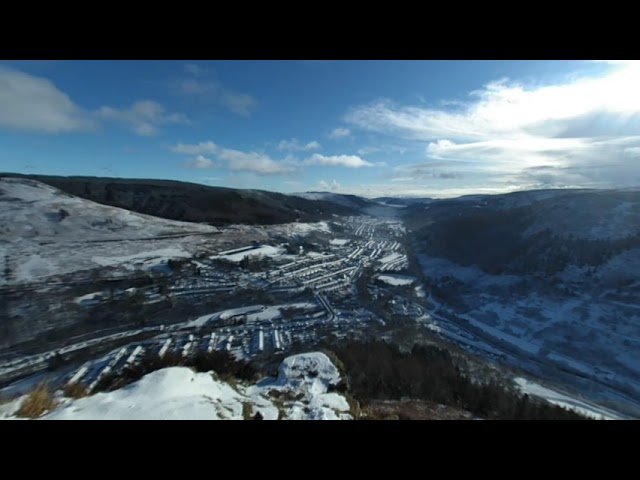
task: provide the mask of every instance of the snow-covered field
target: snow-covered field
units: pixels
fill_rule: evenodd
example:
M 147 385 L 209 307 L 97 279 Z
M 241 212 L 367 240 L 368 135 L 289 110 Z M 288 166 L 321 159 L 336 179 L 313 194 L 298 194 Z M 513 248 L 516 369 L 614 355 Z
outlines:
M 152 372 L 136 382 L 116 391 L 96 394 L 76 400 L 59 397 L 59 407 L 40 418 L 50 420 L 125 420 L 129 419 L 188 420 L 205 419 L 212 420 L 253 418 L 258 412 L 264 420 L 286 419 L 344 420 L 353 418 L 349 413 L 350 407 L 344 396 L 328 391 L 330 386 L 336 386 L 341 380 L 338 370 L 324 353 L 314 352 L 287 357 L 280 365 L 277 378 L 266 378 L 251 386 L 240 382 L 233 385 L 223 381 L 214 373 L 197 373 L 187 367 L 172 367 Z M 13 418 L 25 396 L 0 407 L 0 418 Z
M 521 377 L 516 377 L 514 381 L 519 390 L 524 393 L 547 400 L 551 403 L 577 412 L 588 417 L 596 419 L 617 420 L 625 418 L 618 414 L 602 407 L 588 403 L 544 386 Z
M 238 263 L 246 257 L 255 256 L 278 256 L 285 253 L 285 249 L 281 247 L 277 247 L 269 245 L 265 245 L 253 248 L 248 247 L 237 253 L 224 253 L 209 257 L 212 259 L 222 259 L 233 262 Z

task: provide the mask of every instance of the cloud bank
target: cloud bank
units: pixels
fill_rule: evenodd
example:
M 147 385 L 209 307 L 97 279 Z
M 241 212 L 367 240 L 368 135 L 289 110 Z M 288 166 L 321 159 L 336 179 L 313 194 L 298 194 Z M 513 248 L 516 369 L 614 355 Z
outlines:
M 20 71 L 0 66 L 0 127 L 18 130 L 45 133 L 65 133 L 91 130 L 96 128 L 97 124 L 89 112 L 74 103 L 69 96 L 60 90 L 48 79 L 31 75 Z
M 214 155 L 223 162 L 225 167 L 230 171 L 249 172 L 268 175 L 281 174 L 289 174 L 299 172 L 306 166 L 320 166 L 353 168 L 370 167 L 378 165 L 367 161 L 356 155 L 324 155 L 316 153 L 303 160 L 299 160 L 290 154 L 280 159 L 275 159 L 263 152 L 237 150 L 220 146 L 211 140 L 192 144 L 179 143 L 168 148 L 174 153 L 188 155 L 196 155 L 209 154 Z M 285 141 L 285 148 L 282 145 L 281 141 L 277 149 L 291 149 L 292 144 L 300 150 L 309 150 L 315 148 L 314 142 L 310 142 L 304 145 L 296 140 Z M 213 167 L 213 162 L 209 163 L 192 161 L 186 165 L 192 168 L 208 168 Z
M 448 103 L 446 107 L 430 107 L 397 104 L 388 100 L 380 100 L 351 108 L 343 119 L 352 127 L 412 142 L 424 142 L 425 162 L 402 169 L 402 176 L 413 173 L 424 179 L 430 174 L 432 179 L 451 179 L 457 176 L 482 179 L 483 174 L 492 187 L 501 185 L 504 189 L 561 186 L 613 187 L 640 184 L 640 170 L 637 165 L 637 157 L 640 150 L 640 96 L 636 93 L 640 80 L 640 62 L 617 62 L 607 72 L 597 77 L 575 77 L 553 84 L 531 86 L 505 79 L 493 82 L 471 93 L 467 102 Z
M 52 134 L 78 132 L 96 130 L 105 122 L 112 122 L 124 125 L 138 135 L 149 136 L 157 134 L 161 126 L 173 124 L 186 124 L 190 121 L 184 114 L 167 112 L 164 106 L 157 102 L 149 100 L 137 101 L 127 108 L 120 109 L 109 106 L 104 106 L 95 111 L 90 111 L 79 106 L 50 80 L 5 67 L 0 66 L 0 127 L 18 130 Z

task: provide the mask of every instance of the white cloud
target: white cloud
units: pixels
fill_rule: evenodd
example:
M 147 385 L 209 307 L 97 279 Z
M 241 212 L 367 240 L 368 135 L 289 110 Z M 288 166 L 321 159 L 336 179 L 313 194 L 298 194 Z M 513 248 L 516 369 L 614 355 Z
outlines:
M 223 106 L 224 106 L 234 113 L 242 116 L 249 117 L 257 105 L 257 101 L 251 96 L 247 94 L 237 94 L 229 92 L 224 92 L 220 99 Z
M 374 166 L 374 164 L 363 159 L 356 155 L 337 155 L 327 156 L 315 153 L 303 163 L 307 165 L 339 166 L 347 167 L 351 168 L 370 167 Z
M 212 154 L 224 162 L 227 168 L 232 171 L 252 172 L 259 174 L 287 174 L 297 172 L 305 165 L 340 166 L 352 168 L 368 167 L 384 165 L 380 163 L 371 163 L 355 155 L 339 155 L 327 156 L 316 153 L 302 162 L 290 155 L 282 159 L 277 160 L 272 158 L 264 152 L 247 151 L 225 148 L 210 140 L 193 144 L 186 144 L 180 143 L 170 147 L 171 151 L 180 154 L 194 155 L 199 154 Z M 303 145 L 295 139 L 281 141 L 277 147 L 282 150 L 309 150 L 316 147 L 317 142 L 313 141 Z M 207 168 L 203 166 L 196 167 L 192 161 L 188 166 L 195 168 Z
M 227 169 L 232 171 L 249 172 L 260 174 L 286 174 L 295 172 L 299 170 L 299 163 L 293 157 L 289 156 L 281 160 L 274 160 L 266 154 L 261 152 L 235 150 L 223 147 L 210 140 L 192 144 L 185 144 L 179 143 L 169 149 L 175 153 L 192 155 L 201 154 L 194 160 L 187 162 L 187 166 L 194 168 L 209 168 L 214 163 L 207 158 L 202 156 L 202 154 L 213 154 L 220 160 L 224 162 Z
M 207 153 L 212 154 L 218 150 L 218 146 L 212 141 L 205 142 L 201 142 L 197 144 L 185 144 L 179 143 L 169 149 L 175 153 L 192 155 L 199 154 L 203 154 Z
M 468 162 L 466 168 L 474 173 L 501 176 L 503 188 L 511 188 L 508 182 L 521 181 L 534 182 L 535 178 L 556 181 L 558 185 L 578 182 L 582 185 L 610 187 L 632 184 L 640 181 L 634 159 L 640 148 L 640 95 L 636 94 L 640 81 L 640 62 L 614 62 L 606 73 L 596 77 L 572 77 L 568 80 L 553 84 L 529 86 L 507 80 L 493 82 L 471 93 L 468 102 L 443 105 L 437 108 L 398 105 L 386 99 L 351 109 L 344 118 L 353 127 L 410 140 L 425 141 L 427 162 L 421 167 L 428 168 L 432 160 L 451 162 L 438 171 L 445 179 L 447 173 L 460 170 L 460 161 Z M 530 168 L 547 165 L 556 169 L 545 174 L 532 176 Z M 524 182 L 523 187 L 533 187 L 539 184 Z
M 203 72 L 203 68 L 196 64 L 185 64 L 183 68 L 186 73 L 190 75 L 197 76 L 202 74 Z
M 252 152 L 244 152 L 239 150 L 229 149 L 221 149 L 221 151 L 217 154 L 219 158 L 227 162 L 227 169 L 234 171 L 238 171 L 253 172 L 263 174 L 282 174 L 296 172 L 298 168 L 290 157 L 280 161 L 274 160 L 264 153 Z
M 160 126 L 171 124 L 186 124 L 190 122 L 185 115 L 180 113 L 167 113 L 162 105 L 154 101 L 147 100 L 135 102 L 130 108 L 122 109 L 118 109 L 106 106 L 101 107 L 98 111 L 99 118 L 120 123 L 126 125 L 135 133 L 142 136 L 150 136 L 158 133 Z
M 201 155 L 199 155 L 193 159 L 188 161 L 185 163 L 188 168 L 199 169 L 205 169 L 214 167 L 214 162 L 208 158 Z
M 47 133 L 59 133 L 92 130 L 98 125 L 88 112 L 77 105 L 65 93 L 60 90 L 48 79 L 31 75 L 20 71 L 0 66 L 0 127 L 4 127 L 19 130 Z
M 258 102 L 250 95 L 236 92 L 225 87 L 213 76 L 212 72 L 205 68 L 194 64 L 186 64 L 183 69 L 187 76 L 180 78 L 174 82 L 174 91 L 179 94 L 188 97 L 196 98 L 200 101 L 206 101 L 219 105 L 240 116 L 250 116 L 253 111 L 257 106 Z
M 624 149 L 624 152 L 626 156 L 632 157 L 637 158 L 635 157 L 640 157 L 640 147 L 629 147 Z
M 290 140 L 281 140 L 277 146 L 278 150 L 295 151 L 303 151 L 316 150 L 322 148 L 318 141 L 311 141 L 303 145 L 299 140 L 295 138 L 291 138 Z
M 351 131 L 347 128 L 341 127 L 337 127 L 330 132 L 329 137 L 329 138 L 334 139 L 338 139 L 346 137 L 350 135 Z
M 341 184 L 334 179 L 330 183 L 325 181 L 326 180 L 321 180 L 319 183 L 320 187 L 324 190 L 328 190 L 334 192 L 340 189 L 341 185 L 339 185 Z

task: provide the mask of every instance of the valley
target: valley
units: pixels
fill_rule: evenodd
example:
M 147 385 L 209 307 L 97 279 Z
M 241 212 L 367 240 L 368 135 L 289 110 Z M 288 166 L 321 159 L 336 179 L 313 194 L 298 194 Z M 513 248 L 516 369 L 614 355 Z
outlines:
M 478 242 L 451 247 L 475 232 L 460 233 L 451 226 L 443 227 L 458 215 L 475 215 L 478 208 L 523 218 L 511 210 L 550 200 L 548 195 L 510 205 L 487 206 L 486 202 L 504 202 L 503 197 L 403 203 L 337 197 L 335 204 L 352 210 L 310 222 L 214 225 L 159 218 L 85 200 L 30 179 L 4 178 L 0 182 L 0 218 L 1 326 L 0 377 L 5 395 L 15 394 L 45 375 L 55 385 L 83 384 L 91 392 L 105 376 L 117 374 L 147 355 L 188 357 L 201 352 L 223 351 L 238 359 L 266 363 L 320 344 L 348 340 L 385 339 L 400 345 L 421 342 L 449 344 L 478 358 L 486 359 L 519 389 L 600 418 L 640 417 L 638 327 L 637 279 L 617 276 L 615 265 L 637 261 L 630 220 L 618 220 L 631 228 L 624 236 L 629 243 L 600 261 L 578 266 L 565 259 L 562 270 L 549 260 L 533 262 L 556 270 L 523 272 L 520 255 L 504 256 L 518 261 L 507 265 L 499 254 L 501 237 L 539 234 L 529 223 L 514 233 L 498 220 L 500 235 L 485 240 L 494 263 L 488 266 L 472 257 L 485 247 Z M 306 194 L 308 201 L 332 202 L 332 195 Z M 492 231 L 484 218 L 481 231 Z M 595 279 L 589 289 L 583 278 Z M 575 224 L 566 231 L 576 236 Z

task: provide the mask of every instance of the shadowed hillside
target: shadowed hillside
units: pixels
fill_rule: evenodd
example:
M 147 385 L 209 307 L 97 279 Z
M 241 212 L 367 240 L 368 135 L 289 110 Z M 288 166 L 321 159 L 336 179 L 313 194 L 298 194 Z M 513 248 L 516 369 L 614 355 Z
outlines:
M 271 192 L 256 190 L 242 190 L 220 187 L 214 187 L 184 182 L 164 180 L 107 178 L 97 177 L 71 177 L 36 175 L 0 174 L 6 176 L 28 178 L 53 186 L 67 193 L 106 205 L 124 208 L 137 212 L 174 220 L 194 222 L 203 222 L 218 226 L 237 223 L 252 224 L 274 224 L 294 222 L 313 222 L 329 218 L 333 215 L 349 215 L 357 212 L 353 208 L 321 200 L 313 200 Z

